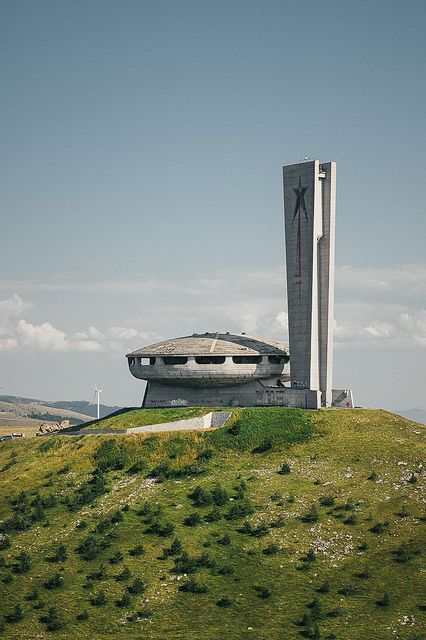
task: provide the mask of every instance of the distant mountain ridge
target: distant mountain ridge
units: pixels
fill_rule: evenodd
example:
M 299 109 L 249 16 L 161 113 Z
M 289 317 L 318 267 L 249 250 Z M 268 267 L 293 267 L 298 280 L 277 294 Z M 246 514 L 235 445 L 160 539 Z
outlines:
M 46 415 L 39 419 L 48 420 L 47 414 L 51 414 L 51 420 L 54 416 L 52 409 L 79 414 L 85 417 L 91 417 L 96 418 L 96 405 L 87 401 L 48 401 L 39 399 L 22 397 L 9 395 L 0 395 L 0 402 L 10 405 L 16 405 L 18 413 L 22 415 L 24 407 L 21 405 L 37 405 L 37 410 L 38 414 L 42 415 L 44 406 L 46 409 Z M 114 412 L 122 408 L 118 406 L 111 406 L 100 404 L 100 413 L 101 417 L 105 417 Z

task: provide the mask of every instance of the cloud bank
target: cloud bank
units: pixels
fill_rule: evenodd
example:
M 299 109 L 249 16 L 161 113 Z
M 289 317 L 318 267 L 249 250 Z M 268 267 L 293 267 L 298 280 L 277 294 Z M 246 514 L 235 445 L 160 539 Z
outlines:
M 288 332 L 286 307 L 285 270 L 281 267 L 255 271 L 232 270 L 218 271 L 210 277 L 197 277 L 187 280 L 153 278 L 88 282 L 52 281 L 45 283 L 34 281 L 0 283 L 0 290 L 7 294 L 13 288 L 21 294 L 14 293 L 0 301 L 0 351 L 27 350 L 65 352 L 76 351 L 100 352 L 113 350 L 122 351 L 175 335 L 176 327 L 184 327 L 185 332 L 212 330 L 244 331 L 255 335 L 286 339 Z M 360 268 L 344 266 L 336 269 L 335 340 L 337 348 L 353 347 L 362 348 L 373 345 L 391 347 L 426 347 L 426 265 L 404 265 L 390 268 Z M 67 333 L 46 320 L 38 325 L 27 316 L 35 306 L 34 300 L 41 293 L 70 292 L 82 294 L 91 293 L 107 301 L 106 307 L 123 309 L 119 326 L 96 327 L 87 308 L 88 328 L 75 327 L 74 332 Z M 123 319 L 128 302 L 140 301 L 133 318 Z M 144 317 L 144 328 L 140 327 L 140 317 Z M 23 291 L 33 300 L 23 299 Z

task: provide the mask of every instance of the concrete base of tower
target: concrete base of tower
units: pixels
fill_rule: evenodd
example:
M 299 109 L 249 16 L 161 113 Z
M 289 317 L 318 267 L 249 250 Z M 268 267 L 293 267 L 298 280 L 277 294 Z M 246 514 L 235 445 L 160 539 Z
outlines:
M 252 407 L 257 406 L 284 406 L 308 409 L 317 409 L 321 407 L 321 391 L 289 388 L 282 386 L 276 386 L 266 385 L 259 381 L 253 381 L 246 384 L 223 387 L 196 387 L 168 385 L 152 382 L 148 382 L 142 406 L 147 408 L 162 407 L 197 406 L 227 407 L 232 406 Z
M 332 394 L 332 407 L 349 408 L 353 408 L 354 406 L 352 390 L 348 389 L 333 389 Z

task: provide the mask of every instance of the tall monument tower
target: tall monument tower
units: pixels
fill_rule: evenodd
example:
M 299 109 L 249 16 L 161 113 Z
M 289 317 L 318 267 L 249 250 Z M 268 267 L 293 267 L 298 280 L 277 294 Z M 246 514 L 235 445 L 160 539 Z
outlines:
M 314 160 L 283 166 L 287 284 L 291 388 L 317 391 L 317 405 L 328 406 L 332 405 L 334 273 L 335 243 L 336 164 L 332 162 L 324 163 Z

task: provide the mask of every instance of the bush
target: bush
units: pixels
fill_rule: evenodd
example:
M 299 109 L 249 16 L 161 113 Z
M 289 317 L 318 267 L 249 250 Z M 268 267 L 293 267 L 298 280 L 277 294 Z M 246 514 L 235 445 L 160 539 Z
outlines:
M 211 511 L 204 516 L 204 520 L 207 522 L 214 522 L 219 521 L 222 517 L 221 511 L 215 506 Z
M 137 474 L 145 471 L 146 469 L 147 464 L 145 460 L 139 460 L 133 464 L 128 470 L 127 473 L 132 474 Z
M 15 557 L 15 561 L 16 561 L 13 565 L 13 571 L 16 573 L 21 574 L 29 572 L 31 568 L 31 558 L 28 552 L 24 550 L 19 555 Z
M 234 570 L 232 566 L 228 565 L 224 565 L 219 569 L 218 570 L 218 574 L 223 576 L 230 575 L 234 573 Z
M 85 560 L 92 560 L 96 558 L 101 552 L 111 544 L 111 541 L 109 537 L 105 535 L 103 536 L 98 536 L 92 533 L 84 539 L 76 549 L 80 556 Z
M 143 545 L 141 543 L 137 543 L 129 552 L 130 555 L 134 557 L 137 557 L 143 555 L 145 552 Z
M 56 573 L 52 576 L 45 582 L 43 584 L 46 589 L 52 589 L 61 588 L 64 584 L 64 578 L 60 573 Z
M 77 614 L 76 619 L 78 621 L 85 621 L 89 619 L 89 614 L 87 610 L 85 608 L 81 613 Z
M 259 445 L 252 450 L 252 453 L 263 453 L 269 451 L 273 448 L 274 442 L 272 438 L 268 437 L 261 441 Z
M 136 595 L 144 593 L 146 589 L 146 585 L 140 578 L 136 578 L 131 585 L 127 587 L 128 592 L 132 594 Z
M 303 522 L 308 523 L 313 523 L 318 521 L 319 519 L 319 514 L 317 506 L 313 504 L 307 513 L 300 518 Z
M 133 574 L 131 570 L 126 566 L 125 566 L 122 571 L 118 574 L 116 576 L 116 581 L 125 581 L 129 580 L 132 576 Z
M 125 591 L 120 599 L 116 601 L 116 606 L 122 608 L 124 608 L 130 606 L 131 602 L 131 598 L 128 592 L 126 591 Z
M 56 631 L 62 629 L 64 626 L 64 622 L 62 618 L 59 613 L 57 608 L 53 606 L 50 606 L 47 615 L 42 616 L 39 621 L 43 622 L 46 626 L 47 631 Z
M 234 502 L 229 509 L 225 517 L 228 520 L 233 520 L 248 516 L 254 513 L 254 509 L 249 500 L 245 498 L 238 502 Z
M 213 497 L 211 492 L 206 490 L 202 487 L 198 485 L 188 496 L 193 502 L 195 507 L 202 507 L 210 505 L 213 501 Z
M 378 474 L 374 471 L 372 471 L 370 475 L 369 475 L 367 479 L 373 481 L 377 481 L 378 479 Z
M 216 506 L 224 506 L 229 500 L 229 495 L 227 491 L 220 484 L 216 484 L 212 491 L 213 502 L 214 502 Z
M 39 593 L 36 587 L 34 586 L 33 585 L 31 592 L 26 596 L 26 600 L 29 601 L 34 601 L 38 599 L 39 597 Z
M 375 602 L 376 605 L 382 607 L 386 607 L 390 606 L 391 603 L 389 595 L 386 593 L 385 593 L 382 598 L 376 601 Z
M 325 507 L 333 506 L 335 503 L 335 499 L 333 496 L 329 495 L 323 495 L 325 496 L 321 496 L 319 500 L 321 506 L 327 506 Z
M 408 543 L 402 543 L 399 548 L 393 551 L 394 557 L 396 562 L 401 563 L 406 563 L 413 559 L 419 552 L 414 550 Z
M 11 613 L 10 613 L 5 616 L 5 620 L 9 623 L 16 623 L 24 619 L 24 614 L 23 609 L 20 603 L 19 603 L 17 604 L 16 604 Z
M 233 605 L 233 603 L 232 599 L 224 597 L 225 598 L 220 598 L 216 603 L 217 606 L 223 608 L 227 608 Z
M 269 588 L 263 585 L 258 585 L 252 588 L 257 592 L 258 597 L 265 599 L 269 598 L 271 596 L 271 592 Z
M 66 545 L 62 543 L 60 543 L 54 550 L 52 556 L 51 556 L 47 559 L 52 562 L 59 563 L 65 562 L 68 558 L 68 553 Z
M 229 534 L 227 533 L 225 533 L 222 537 L 217 540 L 218 544 L 220 544 L 224 546 L 230 545 L 231 543 L 231 538 Z
M 11 545 L 11 542 L 10 537 L 4 534 L 2 535 L 0 535 L 0 550 L 4 550 L 8 549 Z
M 207 585 L 197 582 L 193 577 L 186 582 L 180 585 L 179 586 L 179 591 L 197 594 L 201 594 L 206 593 L 208 589 Z
M 190 527 L 194 526 L 198 526 L 202 521 L 201 517 L 197 512 L 193 512 L 183 520 L 183 524 L 186 526 L 190 526 Z
M 172 523 L 163 523 L 156 519 L 154 519 L 151 523 L 146 530 L 146 533 L 155 534 L 161 537 L 167 537 L 173 534 L 175 528 Z
M 287 463 L 283 463 L 278 473 L 281 475 L 286 475 L 291 473 L 291 468 L 289 464 Z
M 102 590 L 100 590 L 91 598 L 90 603 L 91 605 L 96 606 L 102 606 L 106 604 L 107 602 L 107 598 L 105 592 Z
M 383 533 L 387 528 L 390 524 L 387 522 L 378 522 L 369 529 L 372 533 L 379 534 Z
M 123 469 L 127 462 L 127 455 L 123 447 L 117 445 L 114 440 L 107 440 L 100 445 L 94 456 L 94 459 L 98 468 L 103 472 L 113 470 L 118 470 Z
M 355 514 L 351 514 L 347 519 L 343 520 L 343 523 L 349 525 L 356 525 L 358 521 L 358 520 Z
M 122 561 L 124 556 L 123 555 L 121 552 L 122 551 L 117 551 L 114 555 L 109 558 L 109 562 L 112 564 L 118 564 Z M 132 555 L 132 552 L 129 553 Z
M 416 484 L 417 482 L 417 478 L 415 474 L 413 472 L 409 477 L 407 481 L 408 483 L 412 484 Z
M 279 551 L 279 547 L 277 544 L 273 543 L 270 543 L 262 552 L 263 554 L 268 556 L 277 554 Z
M 326 580 L 318 587 L 317 592 L 325 594 L 330 592 L 330 584 L 328 580 Z
M 99 580 L 99 581 L 107 579 L 109 577 L 106 571 L 106 568 L 104 564 L 101 564 L 99 567 L 90 574 L 86 576 L 87 581 L 94 580 Z

